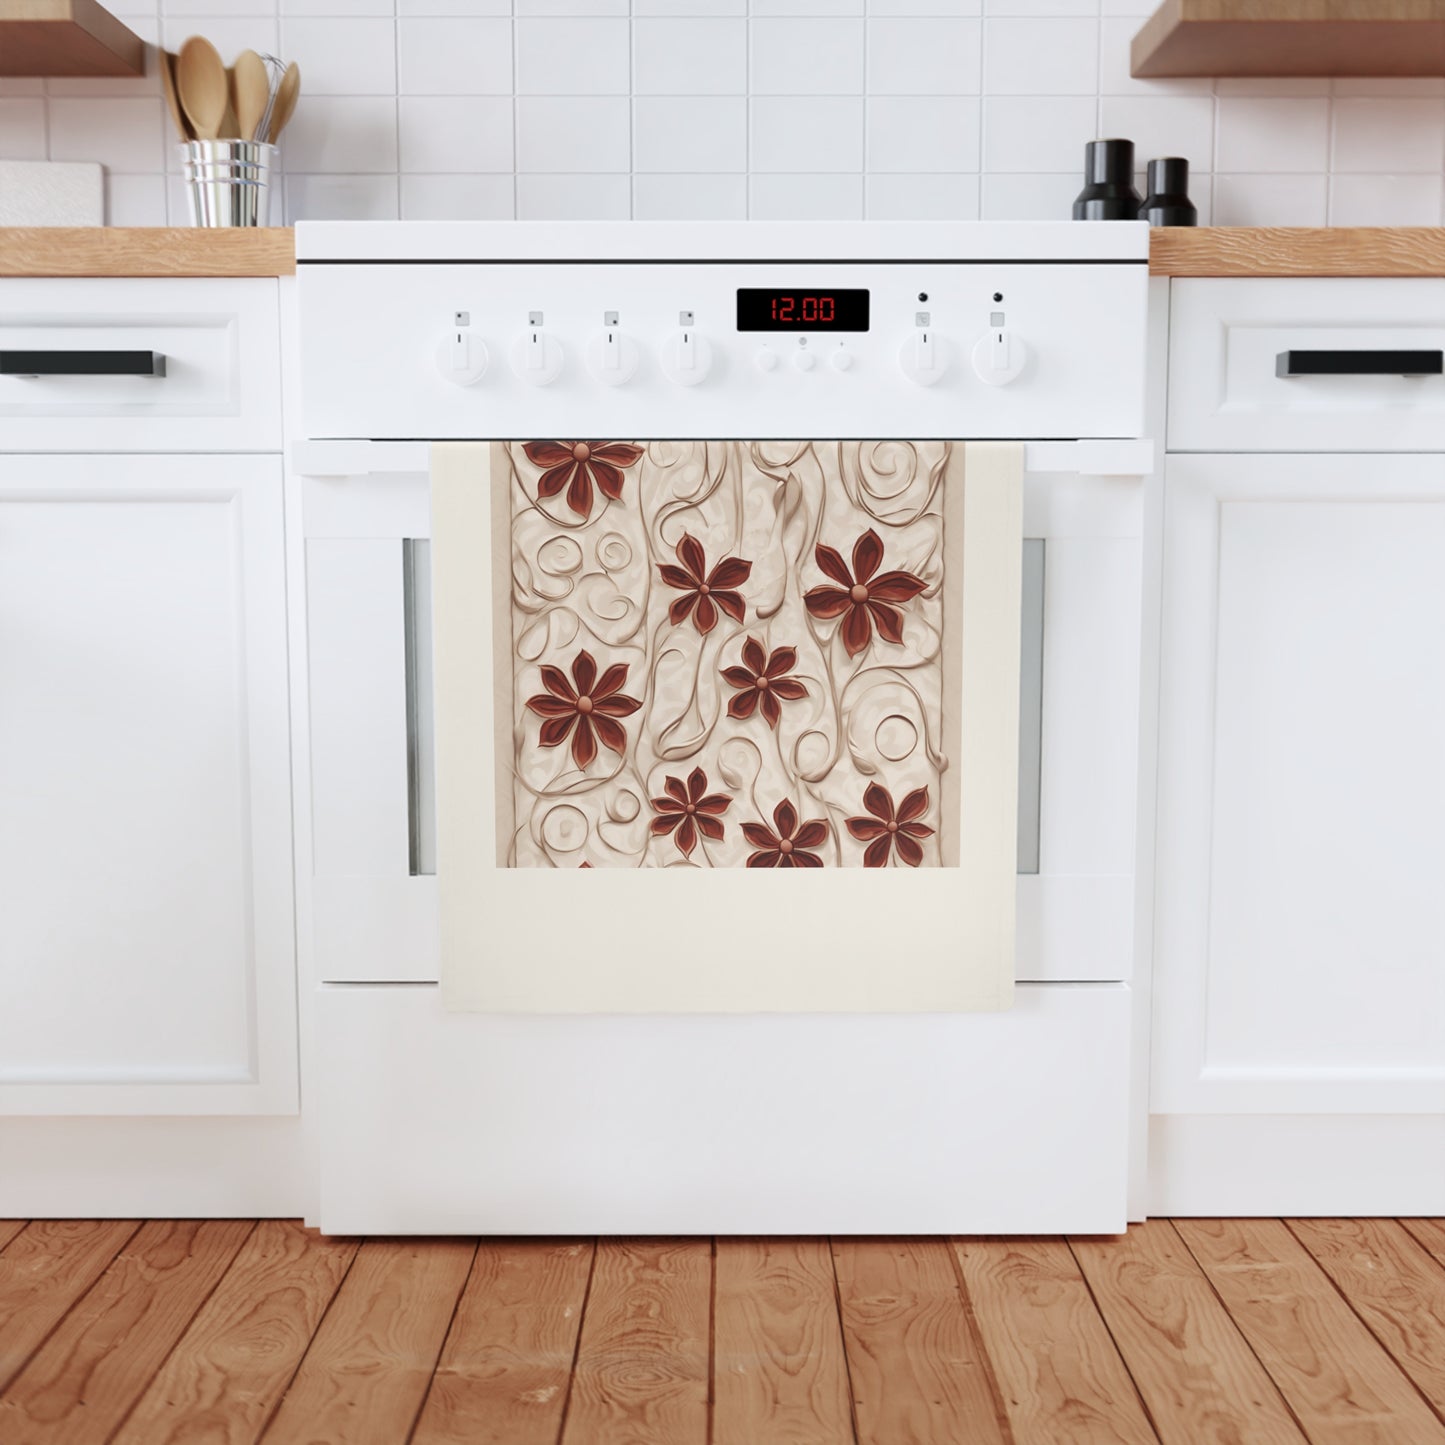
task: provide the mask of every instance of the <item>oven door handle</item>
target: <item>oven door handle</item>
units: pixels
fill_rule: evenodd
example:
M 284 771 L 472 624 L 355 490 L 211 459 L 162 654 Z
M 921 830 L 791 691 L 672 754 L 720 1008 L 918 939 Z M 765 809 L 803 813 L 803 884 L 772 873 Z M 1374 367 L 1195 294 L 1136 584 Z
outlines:
M 166 374 L 166 357 L 154 350 L 105 350 L 55 349 L 51 350 L 0 350 L 0 375 L 26 379 L 67 376 L 134 376 L 163 378 Z
M 1283 379 L 1305 376 L 1338 375 L 1392 375 L 1406 377 L 1440 375 L 1445 369 L 1445 354 L 1442 350 L 1344 349 L 1290 350 L 1277 354 L 1276 376 Z

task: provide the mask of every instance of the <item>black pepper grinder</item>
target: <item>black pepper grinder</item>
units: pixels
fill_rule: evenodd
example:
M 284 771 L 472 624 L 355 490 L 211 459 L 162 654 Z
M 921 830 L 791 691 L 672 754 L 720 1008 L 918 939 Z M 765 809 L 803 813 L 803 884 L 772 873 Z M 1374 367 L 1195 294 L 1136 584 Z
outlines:
M 1139 208 L 1138 217 L 1153 226 L 1197 226 L 1197 210 L 1187 196 L 1189 168 L 1187 159 L 1179 157 L 1165 157 L 1149 160 L 1147 171 L 1147 196 Z
M 1137 220 L 1141 202 L 1133 183 L 1134 147 L 1132 141 L 1121 139 L 1100 139 L 1086 143 L 1085 168 L 1085 185 L 1073 203 L 1073 220 Z

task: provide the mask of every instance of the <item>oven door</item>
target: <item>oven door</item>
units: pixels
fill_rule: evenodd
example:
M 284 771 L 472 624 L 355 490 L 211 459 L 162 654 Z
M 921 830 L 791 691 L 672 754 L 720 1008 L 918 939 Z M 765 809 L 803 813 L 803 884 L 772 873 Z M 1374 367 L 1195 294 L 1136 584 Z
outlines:
M 431 568 L 428 451 L 422 443 L 317 442 L 297 446 L 293 468 L 302 479 L 306 590 L 310 827 L 297 829 L 304 913 L 319 983 L 435 983 L 439 977 L 431 627 Z M 1016 977 L 1020 982 L 1121 981 L 1129 978 L 1132 949 L 1143 474 L 1150 467 L 1147 443 L 1040 442 L 1025 448 L 1022 659 L 1020 696 Z

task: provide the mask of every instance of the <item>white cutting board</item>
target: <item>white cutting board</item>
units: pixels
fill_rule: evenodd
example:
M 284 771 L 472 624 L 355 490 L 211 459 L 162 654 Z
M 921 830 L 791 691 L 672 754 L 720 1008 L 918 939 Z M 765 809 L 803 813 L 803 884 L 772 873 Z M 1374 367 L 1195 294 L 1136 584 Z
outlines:
M 0 161 L 0 226 L 100 226 L 104 223 L 103 168 L 97 163 Z

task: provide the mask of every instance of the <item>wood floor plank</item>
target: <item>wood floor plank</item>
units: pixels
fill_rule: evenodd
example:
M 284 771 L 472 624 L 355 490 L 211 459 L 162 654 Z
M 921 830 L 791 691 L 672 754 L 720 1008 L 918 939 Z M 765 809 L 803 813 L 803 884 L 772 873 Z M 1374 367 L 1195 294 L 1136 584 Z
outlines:
M 1176 1228 L 1220 1296 L 1233 1319 L 1281 1391 L 1313 1445 L 1445 1445 L 1445 1428 L 1290 1230 L 1281 1221 L 1262 1219 L 1222 1220 L 1176 1220 Z
M 1395 1219 L 1290 1219 L 1287 1224 L 1331 1278 L 1375 1336 L 1440 1414 L 1445 1417 L 1445 1268 Z
M 150 1221 L 135 1231 L 90 1290 L 72 1307 L 0 1399 L 0 1439 L 11 1445 L 99 1445 L 118 1427 L 229 1266 L 255 1224 L 247 1219 L 200 1221 Z
M 711 1244 L 705 1240 L 618 1240 L 599 1240 L 562 1438 L 563 1445 L 703 1445 L 707 1438 L 710 1365 Z
M 424 1238 L 367 1240 L 360 1247 L 289 1388 L 261 1438 L 269 1445 L 391 1445 L 405 1441 L 418 1413 L 476 1251 L 476 1241 Z
M 482 1240 L 450 1329 L 411 1445 L 554 1445 L 560 1429 L 594 1253 L 593 1241 Z
M 25 1226 L 27 1221 L 21 1220 L 0 1220 L 0 1252 Z
M 0 1393 L 5 1389 L 77 1299 L 92 1286 L 139 1227 L 136 1221 L 41 1220 L 32 1222 L 14 1237 L 0 1259 Z
M 855 1440 L 831 1252 L 826 1239 L 717 1239 L 714 1311 L 714 1400 L 713 1445 L 852 1445 Z
M 1437 1261 L 1445 1266 L 1445 1219 L 1417 1218 L 1409 1218 L 1399 1221 Z
M 293 1221 L 261 1220 L 112 1441 L 111 1445 L 231 1445 L 252 1445 L 292 1377 L 358 1246 L 354 1241 L 325 1238 Z
M 988 1445 L 1005 1440 L 997 1393 L 965 1303 L 950 1245 L 942 1239 L 836 1239 L 832 1244 L 843 1329 L 860 1445 Z
M 987 1237 L 953 1240 L 977 1326 L 1009 1417 L 1015 1445 L 1157 1445 L 1157 1439 L 1131 1379 L 1095 1305 L 1068 1244 L 1061 1239 Z
M 1146 1406 L 1162 1445 L 1305 1445 L 1306 1439 L 1268 1376 L 1169 1221 L 1151 1220 L 1115 1238 L 1071 1238 L 1070 1244 L 1104 1318 Z

